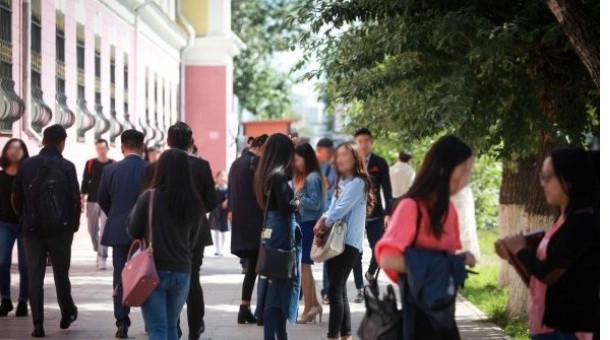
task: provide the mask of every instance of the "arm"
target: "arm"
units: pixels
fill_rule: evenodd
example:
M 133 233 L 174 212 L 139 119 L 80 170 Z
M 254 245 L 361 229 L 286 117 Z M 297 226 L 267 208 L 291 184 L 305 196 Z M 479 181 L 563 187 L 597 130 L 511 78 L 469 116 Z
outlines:
M 338 220 L 344 218 L 357 203 L 365 199 L 365 182 L 359 178 L 355 178 L 344 187 L 338 198 L 334 199 L 334 202 L 324 216 L 326 219 L 326 226 L 331 226 Z
M 89 183 L 90 179 L 90 174 L 88 170 L 89 161 L 90 162 L 92 161 L 90 160 L 86 162 L 85 165 L 83 172 L 82 180 L 81 189 L 80 191 L 83 196 L 87 194 L 88 190 Z
M 109 190 L 109 170 L 108 172 L 109 167 L 108 166 L 104 168 L 100 184 L 98 191 L 98 203 L 101 208 L 108 217 L 111 205 L 111 198 Z
M 323 188 L 321 180 L 319 176 L 315 175 L 307 178 L 305 184 L 305 191 L 304 195 L 300 198 L 301 206 L 306 209 L 311 210 L 320 210 L 323 205 L 323 195 L 322 188 Z
M 276 204 L 278 210 L 284 214 L 288 214 L 294 212 L 294 207 L 291 203 L 293 196 L 293 192 L 288 183 L 288 177 L 284 174 L 278 173 L 274 174 L 271 180 L 271 192 L 272 198 Z
M 74 206 L 72 207 L 74 216 L 74 224 L 73 229 L 75 232 L 78 231 L 80 224 L 81 203 L 80 197 L 79 188 L 76 171 L 75 164 L 69 163 L 66 174 L 68 180 L 68 184 L 71 197 L 73 201 Z
M 385 203 L 385 215 L 390 216 L 392 212 L 393 202 L 392 190 L 389 172 L 389 168 L 387 162 L 382 158 L 380 158 L 380 182 L 382 189 L 384 199 Z
M 23 174 L 20 169 L 17 173 L 14 181 L 12 190 L 11 203 L 16 214 L 20 216 L 22 213 L 22 204 L 24 196 L 23 186 L 22 184 L 23 178 Z
M 147 227 L 148 219 L 148 201 L 150 194 L 149 190 L 140 195 L 135 205 L 128 216 L 127 221 L 127 231 L 130 236 L 135 239 L 141 238 L 145 236 Z
M 215 209 L 218 204 L 218 199 L 216 194 L 215 183 L 211 170 L 209 163 L 205 162 L 205 164 L 202 168 L 202 170 L 199 175 L 201 178 L 201 183 L 203 184 L 202 193 L 202 199 L 207 213 Z

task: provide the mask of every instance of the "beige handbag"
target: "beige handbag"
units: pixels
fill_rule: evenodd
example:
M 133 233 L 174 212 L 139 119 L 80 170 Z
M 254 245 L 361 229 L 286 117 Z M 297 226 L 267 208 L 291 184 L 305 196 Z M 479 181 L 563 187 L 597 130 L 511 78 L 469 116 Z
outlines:
M 318 246 L 314 243 L 311 250 L 310 256 L 313 261 L 318 263 L 326 261 L 343 253 L 345 247 L 345 243 L 347 230 L 347 223 L 343 220 L 337 220 L 332 226 L 329 232 L 326 233 L 326 239 L 324 245 Z

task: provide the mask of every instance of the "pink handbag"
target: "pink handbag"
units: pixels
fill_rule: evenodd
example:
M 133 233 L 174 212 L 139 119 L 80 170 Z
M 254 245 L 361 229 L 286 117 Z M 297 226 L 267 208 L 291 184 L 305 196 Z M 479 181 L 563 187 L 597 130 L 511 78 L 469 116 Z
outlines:
M 159 279 L 154 262 L 152 242 L 153 225 L 153 211 L 155 190 L 150 190 L 148 206 L 148 248 L 146 238 L 136 239 L 133 242 L 128 253 L 128 259 L 122 272 L 123 304 L 132 307 L 138 307 L 145 303 L 152 292 L 159 284 Z M 134 254 L 138 249 L 138 253 Z

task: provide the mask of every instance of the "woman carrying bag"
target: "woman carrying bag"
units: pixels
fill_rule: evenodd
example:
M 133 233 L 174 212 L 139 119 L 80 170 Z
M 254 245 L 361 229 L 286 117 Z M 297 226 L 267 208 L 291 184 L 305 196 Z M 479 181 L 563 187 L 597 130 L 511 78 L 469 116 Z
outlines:
M 289 184 L 293 174 L 294 146 L 290 138 L 282 134 L 273 134 L 266 142 L 254 179 L 254 188 L 258 204 L 265 210 L 265 216 L 256 270 L 260 276 L 259 281 L 256 314 L 258 318 L 264 318 L 264 340 L 288 340 L 286 328 L 287 322 L 296 323 L 298 310 L 298 302 L 300 290 L 300 264 L 302 235 L 299 227 L 296 222 L 295 212 L 298 208 L 300 202 L 294 199 L 294 193 Z
M 192 248 L 196 245 L 190 240 L 196 240 L 203 207 L 201 200 L 192 183 L 191 169 L 186 152 L 174 148 L 164 152 L 158 161 L 152 189 L 142 193 L 128 218 L 128 232 L 133 239 L 147 238 L 148 214 L 149 196 L 154 194 L 152 206 L 152 244 L 154 248 L 153 257 L 159 279 L 159 284 L 141 307 L 147 333 L 150 340 L 178 340 L 177 322 L 189 292 Z
M 351 339 L 351 322 L 349 302 L 347 298 L 347 292 L 346 283 L 354 265 L 359 259 L 362 252 L 367 209 L 373 207 L 374 199 L 371 190 L 372 186 L 363 161 L 357 150 L 357 146 L 351 142 L 340 144 L 336 151 L 335 165 L 339 180 L 335 193 L 328 211 L 323 215 L 314 228 L 315 244 L 320 247 L 326 243 L 324 239 L 335 223 L 342 220 L 346 222 L 345 244 L 344 251 L 326 262 L 328 267 L 329 288 L 328 292 L 330 311 L 327 339 Z

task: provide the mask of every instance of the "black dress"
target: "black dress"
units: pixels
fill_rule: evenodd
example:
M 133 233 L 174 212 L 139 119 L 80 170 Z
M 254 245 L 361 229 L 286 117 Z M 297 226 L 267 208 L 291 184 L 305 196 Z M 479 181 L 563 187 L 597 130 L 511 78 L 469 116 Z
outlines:
M 228 209 L 224 209 L 221 204 L 227 199 L 228 195 L 228 188 L 218 188 L 217 186 L 216 190 L 217 198 L 219 203 L 215 209 L 211 212 L 209 217 L 210 227 L 213 230 L 218 230 L 221 232 L 225 232 L 229 231 L 228 224 Z

